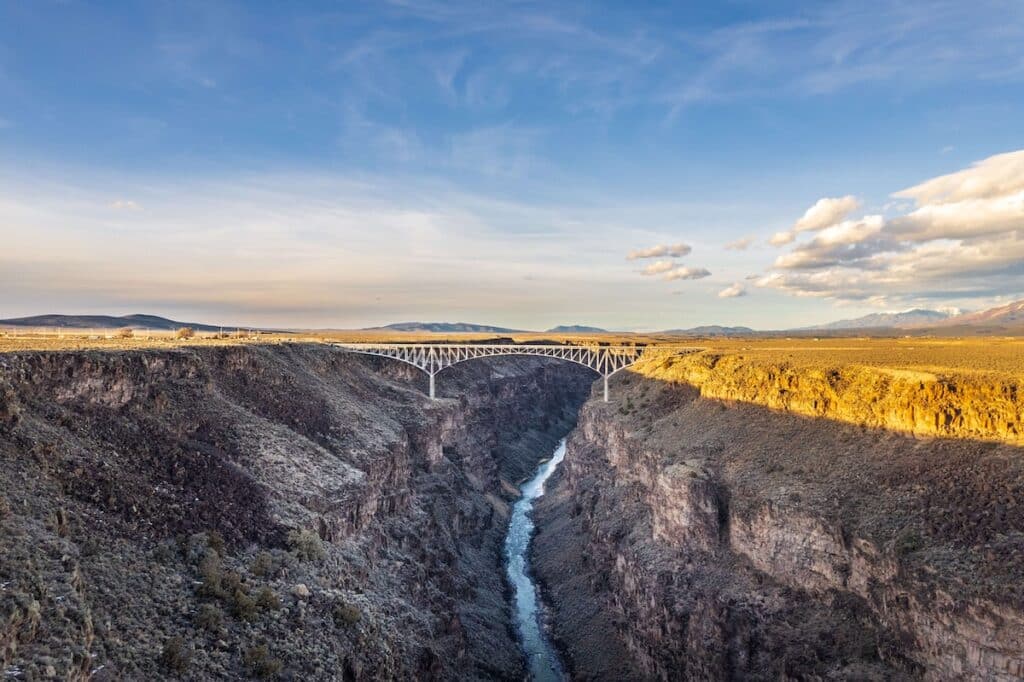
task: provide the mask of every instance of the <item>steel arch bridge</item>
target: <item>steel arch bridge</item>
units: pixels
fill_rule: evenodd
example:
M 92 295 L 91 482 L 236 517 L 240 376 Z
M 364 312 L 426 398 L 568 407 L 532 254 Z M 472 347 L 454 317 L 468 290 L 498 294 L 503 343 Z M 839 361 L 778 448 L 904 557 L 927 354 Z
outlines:
M 518 355 L 547 357 L 560 359 L 582 365 L 601 375 L 604 381 L 604 401 L 609 401 L 608 377 L 637 362 L 649 348 L 645 346 L 585 346 L 522 344 L 395 344 L 349 343 L 334 345 L 344 351 L 390 358 L 412 365 L 429 375 L 429 396 L 435 399 L 435 376 L 444 369 L 465 361 L 479 358 Z M 673 349 L 694 351 L 699 349 Z

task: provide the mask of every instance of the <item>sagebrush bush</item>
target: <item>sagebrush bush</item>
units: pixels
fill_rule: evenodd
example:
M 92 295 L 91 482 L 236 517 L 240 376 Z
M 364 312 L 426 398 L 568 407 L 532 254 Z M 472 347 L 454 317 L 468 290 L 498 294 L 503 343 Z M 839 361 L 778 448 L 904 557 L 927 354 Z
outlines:
M 195 335 L 195 330 L 191 327 L 182 327 L 177 330 L 175 336 L 179 339 L 192 339 Z
M 337 625 L 342 626 L 351 627 L 361 619 L 362 615 L 360 610 L 356 606 L 344 601 L 341 601 L 334 604 L 332 608 L 332 617 Z
M 253 560 L 250 566 L 250 572 L 257 577 L 267 577 L 271 575 L 275 572 L 275 562 L 273 557 L 268 551 L 260 551 Z
M 282 606 L 279 598 L 272 588 L 268 586 L 263 586 L 256 594 L 255 601 L 257 606 L 263 610 L 277 610 Z
M 277 676 L 280 672 L 283 666 L 282 662 L 271 655 L 267 645 L 259 645 L 250 648 L 245 651 L 243 655 L 243 662 L 253 676 L 264 678 L 271 678 Z
M 182 674 L 187 670 L 190 660 L 190 654 L 182 637 L 176 636 L 167 641 L 162 651 L 159 659 L 162 666 L 168 671 L 177 674 Z
M 214 604 L 203 604 L 198 612 L 196 620 L 198 626 L 212 633 L 218 633 L 224 625 L 224 615 L 222 610 Z
M 222 534 L 216 530 L 212 530 L 207 533 L 207 542 L 208 546 L 220 555 L 224 555 L 225 544 L 225 540 Z
M 318 534 L 315 531 L 308 529 L 288 531 L 288 543 L 293 553 L 301 560 L 314 561 L 320 561 L 326 556 L 322 541 Z
M 235 616 L 243 620 L 252 621 L 256 619 L 258 611 L 256 600 L 251 596 L 241 587 L 235 589 L 232 595 L 232 609 Z
M 118 329 L 115 335 L 118 339 L 119 338 L 125 339 L 134 337 L 134 329 L 127 327 L 125 328 Z

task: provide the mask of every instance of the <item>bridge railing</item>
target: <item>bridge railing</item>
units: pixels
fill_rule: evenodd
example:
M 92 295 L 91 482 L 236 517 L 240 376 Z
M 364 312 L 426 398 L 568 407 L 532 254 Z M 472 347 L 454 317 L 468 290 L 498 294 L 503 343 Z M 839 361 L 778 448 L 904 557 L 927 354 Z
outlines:
M 441 371 L 461 362 L 479 358 L 515 355 L 549 357 L 568 361 L 585 366 L 603 377 L 605 403 L 609 400 L 608 380 L 611 375 L 635 363 L 647 354 L 671 351 L 675 353 L 695 352 L 703 349 L 694 347 L 671 347 L 664 345 L 629 345 L 609 346 L 587 345 L 521 344 L 440 344 L 418 343 L 336 343 L 332 345 L 345 351 L 394 359 L 414 366 L 429 375 L 429 397 L 435 398 L 435 376 Z

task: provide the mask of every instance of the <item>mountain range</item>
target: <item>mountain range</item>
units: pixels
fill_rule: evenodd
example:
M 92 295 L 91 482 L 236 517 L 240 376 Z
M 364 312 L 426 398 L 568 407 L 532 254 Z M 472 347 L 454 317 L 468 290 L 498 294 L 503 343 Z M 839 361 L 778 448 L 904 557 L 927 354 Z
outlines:
M 807 330 L 830 330 L 853 329 L 886 328 L 908 328 L 935 324 L 951 317 L 951 314 L 934 310 L 920 309 L 915 309 L 896 313 L 875 313 L 856 318 L 840 320 L 824 324 L 801 328 Z
M 197 331 L 221 331 L 223 327 L 198 323 L 177 321 L 153 315 L 137 314 L 122 316 L 98 315 L 72 315 L 49 314 L 7 319 L 0 319 L 0 327 L 23 327 L 75 329 L 113 329 L 128 328 L 142 330 L 175 330 L 185 327 L 189 327 Z
M 839 332 L 861 330 L 902 330 L 914 333 L 969 334 L 1024 334 L 1024 299 L 986 310 L 953 315 L 936 310 L 916 309 L 894 313 L 878 313 L 803 328 L 764 333 L 777 334 L 793 332 Z M 135 329 L 168 330 L 190 327 L 198 331 L 221 331 L 223 326 L 179 321 L 153 315 L 137 314 L 122 316 L 49 314 L 0 320 L 0 327 L 20 327 L 82 329 L 114 329 L 127 327 Z M 529 331 L 498 326 L 459 322 L 402 322 L 365 329 L 410 332 L 507 334 Z M 690 328 L 665 330 L 660 334 L 697 337 L 721 337 L 755 335 L 760 332 L 745 326 L 704 325 Z M 547 333 L 567 334 L 608 333 L 605 329 L 592 326 L 574 324 L 554 326 Z

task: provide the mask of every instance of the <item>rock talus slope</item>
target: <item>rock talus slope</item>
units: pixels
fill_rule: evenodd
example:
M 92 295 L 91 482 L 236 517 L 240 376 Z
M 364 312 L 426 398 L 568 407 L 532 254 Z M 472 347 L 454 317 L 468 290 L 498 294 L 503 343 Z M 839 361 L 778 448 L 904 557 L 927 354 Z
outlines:
M 235 679 L 249 675 L 306 679 L 519 679 L 523 669 L 509 619 L 499 562 L 512 485 L 568 430 L 593 378 L 572 366 L 533 359 L 470 363 L 442 374 L 441 391 L 452 397 L 433 402 L 424 398 L 416 370 L 313 346 L 289 345 L 125 352 L 16 353 L 0 356 L 0 669 L 16 679 Z
M 790 368 L 753 368 L 733 360 L 693 357 L 671 361 L 653 360 L 622 376 L 613 387 L 613 404 L 587 403 L 569 443 L 563 469 L 538 508 L 537 571 L 553 609 L 554 632 L 577 676 L 583 679 L 931 679 L 1016 680 L 1024 675 L 1024 459 L 1016 441 L 1017 399 L 964 408 L 963 394 L 1005 396 L 1014 386 L 980 387 L 958 393 L 956 386 L 924 391 L 927 419 L 910 415 L 897 432 L 876 427 L 897 419 L 890 407 L 914 398 L 890 382 L 876 404 L 860 406 L 849 396 L 825 406 L 819 401 L 867 379 L 832 375 L 837 384 L 827 391 L 830 373 L 806 376 Z M 837 410 L 880 415 L 870 426 L 802 415 Z M 935 425 L 984 439 L 921 437 L 912 432 L 934 433 Z M 665 371 L 671 363 L 686 363 L 685 373 Z M 944 413 L 963 415 L 949 422 L 931 417 Z

